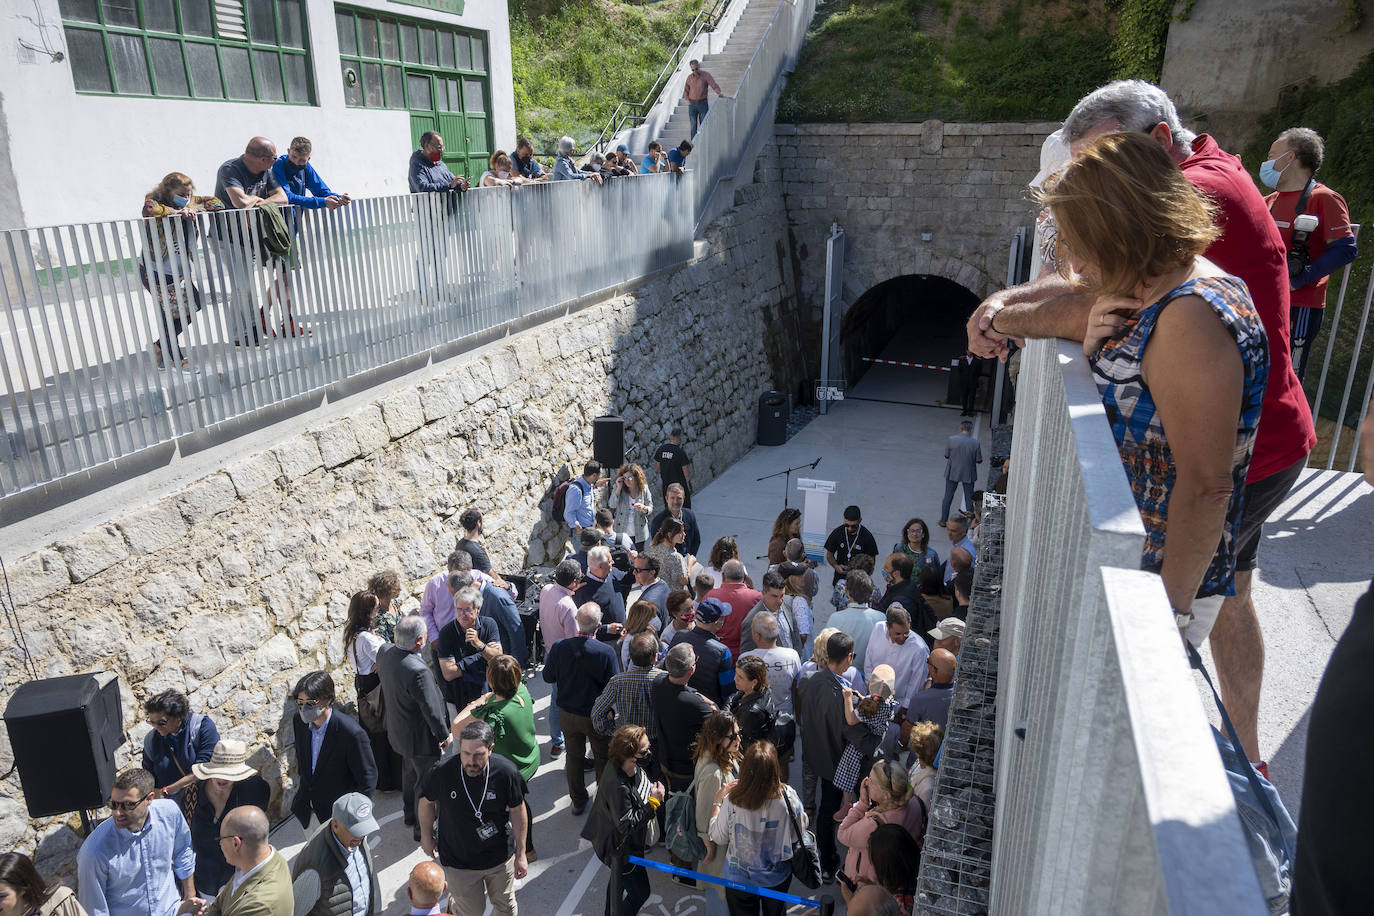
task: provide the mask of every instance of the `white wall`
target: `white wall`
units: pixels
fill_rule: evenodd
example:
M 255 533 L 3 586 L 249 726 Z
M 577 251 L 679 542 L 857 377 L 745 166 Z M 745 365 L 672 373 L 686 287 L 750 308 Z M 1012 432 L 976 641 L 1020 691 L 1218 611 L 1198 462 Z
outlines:
M 169 170 L 189 173 L 201 193 L 212 193 L 219 164 L 241 153 L 248 138 L 258 133 L 275 141 L 282 153 L 292 136 L 303 135 L 313 140 L 313 163 L 333 189 L 364 197 L 406 193 L 406 167 L 411 148 L 408 112 L 344 107 L 332 0 L 306 0 L 317 106 L 77 95 L 69 63 L 23 49 L 19 42 L 66 51 L 57 0 L 15 0 L 0 0 L 0 87 L 4 87 L 2 116 L 8 129 L 10 162 L 19 188 L 19 206 L 0 209 L 8 221 L 1 228 L 13 228 L 18 221 L 31 226 L 137 217 L 144 194 Z M 379 0 L 360 0 L 348 4 L 487 32 L 494 143 L 503 149 L 513 143 L 515 126 L 508 14 L 505 0 L 468 0 L 462 18 Z

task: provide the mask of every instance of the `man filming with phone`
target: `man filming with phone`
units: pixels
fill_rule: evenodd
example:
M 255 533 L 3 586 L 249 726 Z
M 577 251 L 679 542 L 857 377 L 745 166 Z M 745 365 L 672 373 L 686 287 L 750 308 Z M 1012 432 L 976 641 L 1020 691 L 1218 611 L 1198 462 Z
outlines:
M 1275 140 L 1260 168 L 1260 180 L 1275 192 L 1264 198 L 1281 234 L 1286 252 L 1291 292 L 1291 340 L 1292 360 L 1298 379 L 1304 379 L 1310 350 L 1322 326 L 1329 275 L 1354 260 L 1358 253 L 1346 203 L 1341 195 L 1313 178 L 1323 161 L 1325 147 L 1321 136 L 1311 129 L 1299 127 L 1286 130 Z

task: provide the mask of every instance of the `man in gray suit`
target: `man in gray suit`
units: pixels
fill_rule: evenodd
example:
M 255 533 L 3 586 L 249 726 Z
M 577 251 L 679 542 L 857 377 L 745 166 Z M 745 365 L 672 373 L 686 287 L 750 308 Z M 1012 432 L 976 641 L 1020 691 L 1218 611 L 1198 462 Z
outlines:
M 402 768 L 403 817 L 406 825 L 412 826 L 415 840 L 419 841 L 419 826 L 416 817 L 416 791 L 431 767 L 438 761 L 441 751 L 451 743 L 446 707 L 433 673 L 419 654 L 427 635 L 425 620 L 418 614 L 409 614 L 396 624 L 392 645 L 380 646 L 376 661 L 385 707 L 387 734 L 392 747 L 403 759 Z
M 962 484 L 965 500 L 969 508 L 973 507 L 973 488 L 977 473 L 977 465 L 983 461 L 980 442 L 972 435 L 973 423 L 969 420 L 961 420 L 959 433 L 948 438 L 944 454 L 947 460 L 945 475 L 945 489 L 940 518 L 938 524 L 942 527 L 946 526 L 955 490 Z

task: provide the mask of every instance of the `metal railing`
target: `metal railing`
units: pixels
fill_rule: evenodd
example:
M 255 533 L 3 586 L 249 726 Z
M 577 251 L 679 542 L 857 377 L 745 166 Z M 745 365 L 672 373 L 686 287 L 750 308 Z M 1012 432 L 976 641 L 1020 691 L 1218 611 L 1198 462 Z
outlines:
M 627 127 L 642 123 L 667 86 L 689 48 L 701 33 L 713 31 L 723 18 L 731 0 L 715 0 L 711 7 L 698 12 L 671 53 L 642 100 L 638 102 L 623 101 L 619 103 L 591 147 L 596 151 L 604 153 L 613 139 Z
M 1333 470 L 1345 430 L 1345 421 L 1350 405 L 1350 400 L 1362 357 L 1362 349 L 1374 300 L 1374 275 L 1371 275 L 1356 330 L 1356 335 L 1349 363 L 1344 366 L 1336 365 L 1336 372 L 1344 374 L 1342 394 L 1339 407 L 1336 413 L 1331 442 L 1325 458 L 1324 469 Z M 1353 264 L 1347 264 L 1343 271 L 1338 293 L 1326 331 L 1326 346 L 1312 407 L 1314 419 L 1319 416 L 1327 383 L 1334 380 L 1332 374 L 1332 363 Z M 1368 416 L 1371 397 L 1374 393 L 1374 362 L 1367 370 L 1367 380 L 1362 399 L 1356 405 L 1358 419 L 1355 425 L 1357 431 Z M 1353 441 L 1349 446 L 1349 455 L 1346 471 L 1356 472 L 1358 447 Z M 1308 463 L 1316 467 L 1323 459 L 1315 449 Z M 1352 224 L 1353 233 L 1357 238 L 1361 228 L 1360 224 Z
M 1145 534 L 1096 388 L 1077 345 L 1033 340 L 1022 356 L 1008 504 L 1000 648 L 992 913 L 1266 913 L 1235 806 L 1160 579 L 1138 569 Z
M 346 208 L 287 213 L 293 247 L 287 261 L 265 257 L 255 210 L 5 231 L 0 234 L 0 350 L 4 389 L 0 410 L 0 497 L 49 482 L 326 387 L 476 333 L 647 275 L 693 256 L 694 175 L 690 173 L 593 182 L 552 182 L 519 188 L 361 199 Z M 176 318 L 190 322 L 176 335 Z

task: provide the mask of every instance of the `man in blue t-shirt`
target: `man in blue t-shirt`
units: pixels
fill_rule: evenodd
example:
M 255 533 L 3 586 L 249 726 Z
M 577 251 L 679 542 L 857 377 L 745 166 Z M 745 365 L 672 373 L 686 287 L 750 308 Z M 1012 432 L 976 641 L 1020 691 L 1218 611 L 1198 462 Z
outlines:
M 293 139 L 288 148 L 288 153 L 277 158 L 272 167 L 273 176 L 283 189 L 290 204 L 305 209 L 325 208 L 332 210 L 351 203 L 351 197 L 348 193 L 337 194 L 331 190 L 310 163 L 312 144 L 308 138 L 298 136 Z
M 680 173 L 685 170 L 685 160 L 692 151 L 693 147 L 690 141 L 685 140 L 680 143 L 678 147 L 670 151 L 667 155 L 667 171 L 674 173 Z
M 661 144 L 653 140 L 649 145 L 647 154 L 642 158 L 639 170 L 640 174 L 657 173 L 663 169 L 662 150 Z
M 543 181 L 548 180 L 549 176 L 534 157 L 531 141 L 525 137 L 518 137 L 514 153 L 511 158 L 515 170 L 524 178 L 530 181 Z

